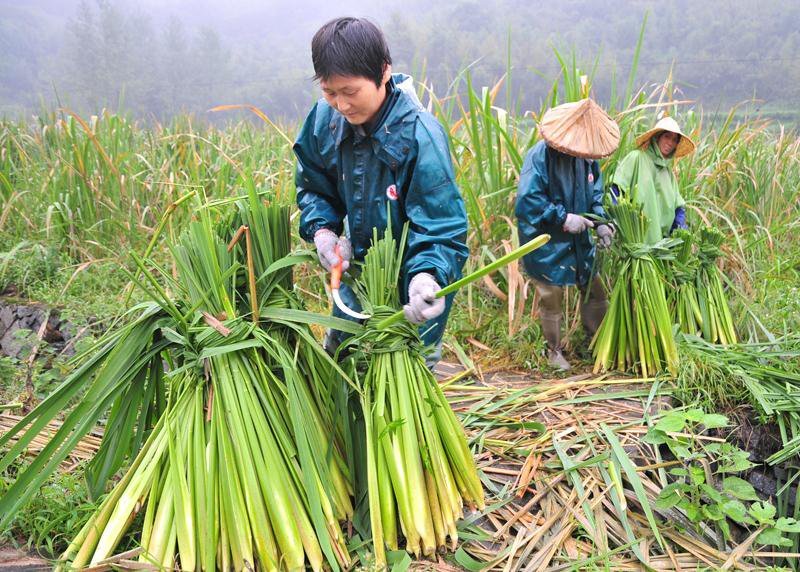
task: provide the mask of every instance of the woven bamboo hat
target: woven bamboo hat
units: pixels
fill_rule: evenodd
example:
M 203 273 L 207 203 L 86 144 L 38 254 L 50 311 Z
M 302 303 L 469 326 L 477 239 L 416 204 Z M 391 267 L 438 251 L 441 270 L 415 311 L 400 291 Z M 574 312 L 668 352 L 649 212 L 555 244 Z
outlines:
M 686 135 L 682 131 L 679 125 L 672 117 L 666 116 L 659 120 L 654 127 L 636 138 L 636 145 L 643 148 L 650 144 L 652 137 L 665 131 L 667 131 L 681 135 L 676 149 L 673 154 L 674 159 L 693 153 L 696 147 L 695 143 Z
M 591 99 L 587 98 L 579 101 L 560 105 L 549 110 L 543 116 L 539 126 L 540 132 L 547 145 L 571 156 L 589 159 L 600 159 L 613 153 L 619 145 L 620 133 L 617 123 Z

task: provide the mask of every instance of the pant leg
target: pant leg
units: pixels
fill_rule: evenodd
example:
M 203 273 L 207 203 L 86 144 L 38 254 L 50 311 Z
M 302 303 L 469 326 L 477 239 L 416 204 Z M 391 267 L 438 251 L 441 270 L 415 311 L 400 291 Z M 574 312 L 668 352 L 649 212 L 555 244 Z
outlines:
M 539 313 L 543 334 L 548 346 L 550 350 L 557 350 L 561 348 L 561 333 L 562 311 L 563 287 L 536 280 L 534 280 L 536 291 L 538 295 Z
M 608 306 L 606 292 L 599 275 L 595 275 L 591 280 L 581 291 L 581 319 L 584 328 L 589 337 L 593 337 L 600 325 L 606 313 Z M 588 288 L 588 298 L 585 296 Z

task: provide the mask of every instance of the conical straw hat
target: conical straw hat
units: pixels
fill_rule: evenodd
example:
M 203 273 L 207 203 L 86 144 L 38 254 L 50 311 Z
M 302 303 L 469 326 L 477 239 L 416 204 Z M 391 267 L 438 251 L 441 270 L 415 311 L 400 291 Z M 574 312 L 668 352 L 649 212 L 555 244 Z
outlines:
M 620 133 L 617 123 L 612 119 L 591 99 L 586 98 L 576 102 L 563 104 L 549 110 L 544 115 L 539 126 L 540 132 L 547 145 L 571 156 L 589 159 L 597 159 L 606 157 L 614 152 L 619 145 Z
M 667 116 L 659 120 L 655 126 L 643 134 L 636 138 L 636 145 L 639 147 L 646 147 L 650 142 L 653 136 L 664 131 L 675 133 L 681 136 L 673 157 L 678 158 L 694 152 L 696 145 L 689 137 L 682 132 L 680 127 L 676 121 L 671 117 Z

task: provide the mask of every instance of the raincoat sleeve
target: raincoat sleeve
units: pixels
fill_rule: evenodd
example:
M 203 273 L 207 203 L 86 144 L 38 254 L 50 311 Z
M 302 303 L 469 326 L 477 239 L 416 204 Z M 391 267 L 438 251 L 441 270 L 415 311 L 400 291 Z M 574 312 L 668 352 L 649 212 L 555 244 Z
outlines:
M 592 161 L 591 170 L 594 178 L 594 182 L 592 190 L 592 197 L 591 212 L 602 219 L 608 219 L 607 215 L 603 206 L 603 198 L 604 194 L 602 173 L 598 161 Z
M 638 171 L 638 164 L 641 153 L 639 150 L 633 150 L 626 155 L 619 163 L 611 178 L 612 185 L 616 190 L 616 198 L 629 193 L 632 187 L 634 174 Z
M 337 191 L 335 176 L 330 174 L 326 168 L 319 146 L 319 134 L 327 135 L 327 129 L 318 129 L 320 106 L 318 102 L 310 112 L 293 147 L 297 160 L 295 180 L 300 217 L 299 232 L 306 241 L 313 241 L 314 235 L 320 228 L 327 228 L 338 234 L 342 233 L 346 208 Z M 324 121 L 323 127 L 327 127 L 327 121 Z
M 552 202 L 548 193 L 548 175 L 546 161 L 546 146 L 542 145 L 533 148 L 526 157 L 520 177 L 515 209 L 520 231 L 524 238 L 528 240 L 541 233 L 556 228 L 560 229 L 566 220 L 567 212 L 563 205 Z
M 434 275 L 440 286 L 444 287 L 461 277 L 461 271 L 468 255 L 466 241 L 467 221 L 464 203 L 456 185 L 446 136 L 441 126 L 431 118 L 420 116 L 416 132 L 416 159 L 405 199 L 405 209 L 409 224 L 405 270 L 407 280 L 421 272 L 428 272 Z

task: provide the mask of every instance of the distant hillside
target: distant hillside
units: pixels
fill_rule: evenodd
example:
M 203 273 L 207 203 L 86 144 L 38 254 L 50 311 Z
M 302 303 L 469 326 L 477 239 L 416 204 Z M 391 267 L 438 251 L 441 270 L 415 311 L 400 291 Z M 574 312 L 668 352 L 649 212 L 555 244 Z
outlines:
M 310 36 L 325 21 L 339 14 L 367 15 L 380 24 L 389 37 L 397 69 L 423 75 L 440 93 L 468 65 L 477 84 L 489 85 L 501 77 L 512 62 L 512 103 L 523 110 L 537 107 L 558 71 L 553 45 L 567 55 L 573 47 L 586 68 L 595 68 L 594 92 L 601 100 L 610 96 L 613 77 L 621 85 L 626 80 L 643 17 L 649 15 L 637 78 L 637 87 L 664 81 L 671 69 L 676 83 L 685 97 L 698 100 L 707 108 L 726 107 L 757 95 L 766 107 L 792 116 L 800 107 L 800 1 L 664 0 L 565 0 L 557 2 L 459 0 L 440 4 L 425 0 L 271 1 L 241 0 L 222 7 L 211 0 L 190 0 L 123 2 L 108 0 L 77 1 L 33 0 L 24 4 L 0 1 L 0 114 L 14 115 L 38 106 L 41 96 L 51 106 L 57 101 L 83 111 L 122 106 L 139 115 L 164 117 L 179 110 L 201 112 L 218 103 L 244 102 L 256 104 L 274 115 L 297 119 L 318 94 L 311 81 Z

